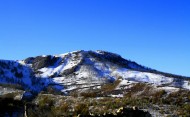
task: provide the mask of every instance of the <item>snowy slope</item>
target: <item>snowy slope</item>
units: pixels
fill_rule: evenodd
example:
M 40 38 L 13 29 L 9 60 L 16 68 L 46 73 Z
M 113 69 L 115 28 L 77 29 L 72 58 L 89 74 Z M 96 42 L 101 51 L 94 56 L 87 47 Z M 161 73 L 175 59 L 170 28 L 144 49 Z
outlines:
M 38 92 L 45 89 L 50 86 L 55 90 L 59 90 L 66 93 L 67 92 L 78 89 L 87 89 L 90 87 L 97 88 L 105 83 L 113 82 L 118 79 L 122 80 L 121 85 L 127 85 L 128 83 L 145 82 L 153 84 L 156 86 L 175 87 L 190 89 L 190 84 L 189 80 L 172 77 L 165 76 L 165 75 L 148 68 L 142 66 L 134 62 L 124 59 L 119 55 L 103 51 L 86 51 L 80 50 L 82 51 L 77 51 L 59 55 L 49 55 L 33 57 L 28 58 L 24 60 L 18 61 L 12 61 L 0 60 L 0 83 L 13 83 L 22 85 L 26 89 L 33 91 Z

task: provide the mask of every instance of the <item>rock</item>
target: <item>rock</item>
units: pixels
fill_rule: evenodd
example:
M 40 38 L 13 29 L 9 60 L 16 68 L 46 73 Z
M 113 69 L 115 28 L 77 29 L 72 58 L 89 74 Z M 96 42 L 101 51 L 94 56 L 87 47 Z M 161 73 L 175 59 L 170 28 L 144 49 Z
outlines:
M 123 107 L 120 107 L 117 111 L 117 113 L 119 113 L 123 112 Z
M 54 56 L 49 55 L 44 57 L 43 56 L 39 56 L 34 59 L 32 63 L 32 67 L 36 70 L 42 68 L 50 66 L 53 66 L 59 58 L 58 57 L 54 57 Z
M 14 99 L 15 100 L 22 100 L 23 95 L 21 94 L 19 94 L 15 96 Z
M 135 106 L 133 106 L 133 110 L 137 110 L 139 109 Z

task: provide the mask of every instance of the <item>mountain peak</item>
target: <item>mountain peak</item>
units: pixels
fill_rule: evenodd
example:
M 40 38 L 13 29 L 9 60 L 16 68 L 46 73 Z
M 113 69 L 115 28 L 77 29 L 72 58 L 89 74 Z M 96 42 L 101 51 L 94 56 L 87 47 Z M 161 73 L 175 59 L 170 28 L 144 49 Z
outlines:
M 172 87 L 179 87 L 183 88 L 190 89 L 190 86 L 187 78 L 166 73 L 157 71 L 140 65 L 135 62 L 124 59 L 120 55 L 105 51 L 100 50 L 94 51 L 89 51 L 79 50 L 63 54 L 57 55 L 45 55 L 33 57 L 30 57 L 24 60 L 20 61 L 0 61 L 0 82 L 6 82 L 10 83 L 21 84 L 24 88 L 29 89 L 33 91 L 39 92 L 51 86 L 54 89 L 58 90 L 62 92 L 69 92 L 75 90 L 83 89 L 88 86 L 96 88 L 104 83 L 108 83 L 113 82 L 119 79 L 122 80 L 121 84 L 131 83 L 136 82 L 146 82 L 151 83 L 158 86 L 166 85 Z

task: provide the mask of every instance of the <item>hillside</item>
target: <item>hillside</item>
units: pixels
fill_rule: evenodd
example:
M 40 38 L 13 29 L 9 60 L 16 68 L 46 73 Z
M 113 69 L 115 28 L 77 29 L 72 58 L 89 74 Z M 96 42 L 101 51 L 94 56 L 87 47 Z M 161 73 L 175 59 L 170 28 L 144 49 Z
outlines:
M 0 91 L 1 96 L 14 93 L 14 96 L 20 97 L 20 100 L 27 100 L 25 101 L 35 100 L 39 103 L 39 96 L 44 94 L 53 95 L 67 96 L 80 97 L 101 97 L 120 98 L 124 98 L 139 97 L 141 98 L 158 95 L 157 99 L 158 98 L 166 98 L 172 94 L 180 91 L 183 92 L 187 92 L 183 96 L 183 98 L 188 97 L 185 102 L 182 98 L 180 104 L 183 102 L 189 103 L 189 95 L 188 91 L 190 90 L 190 78 L 182 76 L 161 72 L 141 65 L 135 62 L 127 60 L 123 58 L 119 55 L 113 53 L 102 51 L 77 51 L 59 55 L 45 55 L 34 57 L 30 57 L 23 60 L 14 61 L 12 60 L 0 60 L 0 83 L 3 90 Z M 154 97 L 149 100 L 151 101 L 155 101 Z M 158 92 L 162 94 L 154 94 Z M 115 107 L 119 108 L 119 104 Z M 77 98 L 72 100 L 78 100 Z M 176 100 L 177 97 L 174 96 Z

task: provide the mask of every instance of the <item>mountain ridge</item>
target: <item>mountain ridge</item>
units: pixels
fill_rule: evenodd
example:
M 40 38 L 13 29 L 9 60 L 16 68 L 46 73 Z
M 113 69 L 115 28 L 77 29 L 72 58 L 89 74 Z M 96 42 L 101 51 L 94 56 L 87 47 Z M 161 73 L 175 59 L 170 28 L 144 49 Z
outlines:
M 140 71 L 146 72 L 147 72 L 147 71 L 145 71 L 147 70 L 149 71 L 148 72 L 154 73 L 161 74 L 163 74 L 167 76 L 181 78 L 185 78 L 190 79 L 190 77 L 188 76 L 181 75 L 167 72 L 162 71 L 150 68 L 151 67 L 147 67 L 138 63 L 134 62 L 136 61 L 132 61 L 130 60 L 126 59 L 124 60 L 126 60 L 141 67 L 142 68 L 147 68 L 143 71 L 142 69 Z M 29 57 L 23 60 L 26 61 L 27 61 L 27 59 L 39 57 L 54 56 L 54 57 L 58 56 L 56 57 L 61 56 L 63 56 L 67 54 L 71 54 L 77 52 L 95 52 L 104 53 L 108 53 L 112 55 L 117 56 L 123 59 L 124 59 L 121 55 L 119 55 L 115 53 L 110 52 L 101 50 L 91 51 L 91 50 L 89 51 L 80 50 L 76 51 L 70 52 L 64 54 L 52 55 L 41 55 L 33 57 Z M 136 70 L 138 69 L 133 69 Z M 17 61 L 19 61 L 18 59 Z
M 23 60 L 12 61 L 8 60 L 0 60 L 0 83 L 13 83 L 22 85 L 25 89 L 29 89 L 35 92 L 39 92 L 50 87 L 54 89 L 65 93 L 66 94 L 73 90 L 82 89 L 88 89 L 88 87 L 98 88 L 100 86 L 106 83 L 111 83 L 119 79 L 123 81 L 120 83 L 126 86 L 134 82 L 146 82 L 154 84 L 159 86 L 166 85 L 172 87 L 176 87 L 190 89 L 189 82 L 189 77 L 180 76 L 162 72 L 140 65 L 136 62 L 124 59 L 120 55 L 109 52 L 103 51 L 97 50 L 99 51 L 88 51 L 81 50 L 72 52 L 58 55 L 45 55 L 27 58 Z M 126 82 L 130 82 L 127 85 Z

